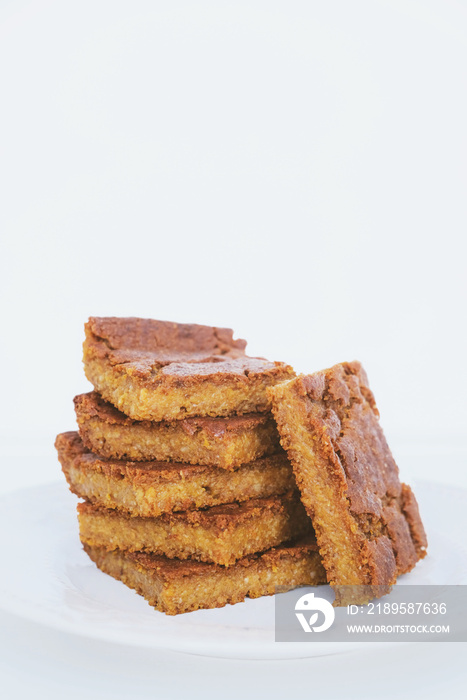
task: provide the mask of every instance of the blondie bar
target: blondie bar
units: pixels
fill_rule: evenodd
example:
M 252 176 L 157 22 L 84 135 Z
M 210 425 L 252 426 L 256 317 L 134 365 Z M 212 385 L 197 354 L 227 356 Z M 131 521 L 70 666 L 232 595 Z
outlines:
M 267 454 L 272 454 L 280 449 L 276 425 L 270 413 L 259 413 L 228 417 L 195 417 L 174 421 L 136 421 L 126 416 L 112 405 L 104 401 L 96 391 L 75 397 L 74 402 L 80 436 L 87 447 L 101 457 L 137 461 L 171 461 L 233 469 Z
M 363 368 L 358 362 L 340 364 L 312 375 L 298 377 L 271 389 L 272 408 L 283 444 L 291 461 L 303 502 L 312 521 L 328 578 L 336 593 L 336 604 L 363 603 L 388 591 L 398 575 L 408 571 L 425 555 L 427 543 L 416 500 L 409 486 L 400 483 L 397 468 L 379 423 L 379 414 Z
M 163 514 L 157 518 L 132 517 L 122 513 L 86 502 L 78 504 L 78 516 L 81 541 L 91 546 L 102 547 L 110 551 L 117 549 L 133 552 L 137 551 L 160 554 L 172 558 L 185 559 L 189 558 L 229 566 L 239 559 L 250 554 L 263 551 L 311 532 L 311 522 L 296 492 L 290 492 L 281 497 L 277 496 L 261 499 L 251 499 L 242 503 L 235 503 L 198 510 Z
M 294 375 L 292 368 L 282 362 L 270 362 L 261 358 L 252 358 L 245 355 L 246 341 L 234 340 L 232 330 L 189 324 L 182 324 L 134 318 L 90 318 L 85 327 L 86 334 L 83 358 L 86 376 L 103 397 L 132 419 L 157 421 L 176 420 L 192 416 L 222 416 L 269 411 L 270 403 L 266 388 Z
M 246 597 L 255 598 L 265 595 L 272 595 L 279 586 L 290 589 L 303 585 L 318 585 L 326 582 L 326 577 L 314 538 L 310 537 L 294 545 L 283 545 L 263 553 L 244 557 L 228 568 L 217 565 L 187 560 L 182 561 L 152 554 L 124 552 L 120 550 L 108 551 L 102 547 L 94 547 L 84 544 L 85 551 L 101 570 L 134 589 L 158 610 L 173 615 L 205 608 L 216 608 L 243 601 Z
M 214 467 L 165 462 L 128 462 L 101 458 L 86 449 L 76 431 L 58 435 L 55 444 L 61 465 L 70 488 L 75 494 L 96 504 L 111 508 L 117 508 L 132 515 L 155 518 L 165 512 L 189 510 L 256 498 L 264 498 L 273 495 L 279 495 L 296 488 L 291 466 L 284 452 L 262 458 L 231 471 Z

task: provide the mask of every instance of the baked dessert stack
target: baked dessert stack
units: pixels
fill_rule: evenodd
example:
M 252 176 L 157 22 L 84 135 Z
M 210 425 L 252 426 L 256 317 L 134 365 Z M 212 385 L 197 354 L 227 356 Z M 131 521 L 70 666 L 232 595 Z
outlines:
M 280 446 L 267 389 L 295 376 L 291 367 L 245 355 L 245 341 L 234 340 L 231 330 L 137 319 L 91 318 L 86 326 L 84 349 L 84 371 L 96 390 L 74 398 L 79 432 L 60 434 L 55 443 L 70 489 L 85 501 L 78 505 L 80 535 L 86 552 L 101 569 L 140 592 L 156 608 L 170 614 L 223 605 L 274 592 L 276 587 L 324 583 L 326 578 L 309 518 L 299 498 L 291 465 Z
M 215 607 L 273 593 L 278 586 L 290 588 L 328 582 L 335 590 L 335 605 L 362 604 L 388 593 L 399 575 L 409 572 L 426 553 L 427 541 L 415 497 L 409 486 L 400 482 L 398 470 L 379 423 L 379 414 L 365 372 L 358 362 L 342 363 L 323 371 L 297 377 L 290 366 L 245 355 L 245 341 L 233 339 L 232 330 L 137 319 L 91 318 L 86 326 L 84 369 L 95 390 L 74 398 L 79 432 L 59 434 L 55 443 L 70 489 L 85 501 L 77 505 L 81 539 L 86 552 L 99 568 L 137 590 L 157 609 L 172 614 Z

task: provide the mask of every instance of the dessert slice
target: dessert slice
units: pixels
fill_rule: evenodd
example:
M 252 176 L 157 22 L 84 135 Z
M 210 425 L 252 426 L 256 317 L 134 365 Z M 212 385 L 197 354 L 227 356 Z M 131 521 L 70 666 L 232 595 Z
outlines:
M 107 458 L 147 461 L 151 460 L 180 462 L 232 469 L 267 454 L 271 454 L 280 450 L 279 439 L 275 423 L 270 413 L 259 413 L 228 417 L 195 417 L 174 421 L 136 421 L 126 416 L 112 405 L 102 399 L 96 391 L 75 397 L 74 402 L 80 436 L 87 447 L 95 453 Z
M 104 547 L 94 547 L 84 544 L 85 551 L 101 570 L 134 589 L 146 599 L 150 605 L 167 614 L 174 615 L 204 608 L 217 608 L 243 601 L 247 596 L 251 598 L 274 594 L 277 586 L 290 589 L 303 585 L 318 585 L 326 582 L 326 577 L 314 538 L 310 537 L 294 545 L 284 545 L 261 554 L 244 557 L 228 568 L 217 565 L 187 560 L 170 559 L 154 554 L 130 553 L 117 550 L 109 552 Z
M 263 551 L 311 532 L 311 523 L 296 492 L 290 492 L 282 496 L 275 496 L 263 499 L 251 499 L 242 503 L 235 503 L 198 510 L 163 514 L 156 518 L 132 517 L 122 513 L 86 502 L 78 504 L 78 515 L 81 541 L 92 547 L 103 547 L 110 551 L 116 549 L 161 554 L 170 558 L 193 559 L 230 566 L 238 559 L 250 554 Z
M 409 486 L 400 483 L 397 466 L 392 456 L 379 423 L 379 414 L 363 368 L 358 362 L 340 364 L 312 375 L 297 377 L 270 390 L 275 417 L 283 445 L 291 461 L 303 503 L 312 520 L 329 583 L 335 588 L 337 604 L 362 603 L 388 592 L 398 575 L 411 570 L 418 560 L 425 556 L 427 543 L 416 500 Z
M 181 511 L 282 494 L 296 488 L 291 466 L 284 452 L 262 458 L 231 471 L 214 467 L 164 462 L 131 462 L 103 459 L 86 450 L 77 432 L 69 432 L 58 435 L 55 444 L 62 468 L 70 488 L 75 494 L 96 504 L 111 508 L 117 508 L 134 516 L 156 517 L 165 512 Z
M 245 352 L 246 341 L 233 339 L 233 330 L 134 318 L 90 318 L 85 327 L 84 358 L 85 374 L 102 397 L 134 420 L 176 420 L 192 416 L 220 416 L 269 411 L 270 403 L 266 391 L 266 387 L 295 375 L 292 368 L 283 363 L 248 357 Z

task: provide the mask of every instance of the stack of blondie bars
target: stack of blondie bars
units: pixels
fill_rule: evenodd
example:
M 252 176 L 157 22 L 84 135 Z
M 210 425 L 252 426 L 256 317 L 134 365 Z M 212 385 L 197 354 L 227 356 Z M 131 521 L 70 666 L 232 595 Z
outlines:
M 233 339 L 232 330 L 130 318 L 91 318 L 87 324 L 84 351 L 85 372 L 95 391 L 74 398 L 79 432 L 59 434 L 55 443 L 70 489 L 84 500 L 78 506 L 80 534 L 85 551 L 100 569 L 140 592 L 156 609 L 172 614 L 217 607 L 293 587 L 329 582 L 335 592 L 335 605 L 363 604 L 388 592 L 400 574 L 410 571 L 426 552 L 426 538 L 413 491 L 399 480 L 398 470 L 379 423 L 379 414 L 364 370 L 358 362 L 342 363 L 312 375 L 296 377 L 291 366 L 245 355 L 245 341 Z
M 137 590 L 157 609 L 170 614 L 215 607 L 273 593 L 277 586 L 291 587 L 323 583 L 327 580 L 308 514 L 301 502 L 289 459 L 281 446 L 271 407 L 270 388 L 295 376 L 293 370 L 285 364 L 246 356 L 244 340 L 234 340 L 232 330 L 138 319 L 91 318 L 86 325 L 83 364 L 95 391 L 74 398 L 79 432 L 62 433 L 56 441 L 59 459 L 71 490 L 84 500 L 78 504 L 79 533 L 86 552 L 99 568 Z

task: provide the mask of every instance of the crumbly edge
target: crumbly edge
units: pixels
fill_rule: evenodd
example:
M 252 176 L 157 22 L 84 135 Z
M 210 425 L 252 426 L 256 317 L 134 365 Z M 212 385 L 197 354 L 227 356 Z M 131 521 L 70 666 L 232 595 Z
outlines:
M 206 517 L 195 523 L 188 517 L 151 518 L 129 517 L 117 512 L 91 507 L 87 503 L 78 505 L 78 515 L 81 541 L 91 546 L 103 547 L 109 551 L 116 549 L 134 552 L 140 551 L 159 554 L 172 558 L 184 559 L 188 558 L 230 566 L 237 560 L 252 553 L 264 551 L 287 541 L 298 538 L 311 531 L 311 523 L 300 502 L 293 498 L 278 499 L 277 507 L 264 506 L 258 501 L 258 507 L 250 509 L 243 517 L 209 517 L 209 509 Z
M 234 432 L 226 432 L 217 436 L 200 428 L 191 435 L 184 430 L 180 421 L 157 423 L 134 423 L 130 425 L 123 425 L 108 423 L 97 417 L 78 416 L 79 433 L 85 445 L 95 453 L 106 458 L 121 459 L 135 461 L 148 461 L 152 460 L 180 462 L 210 466 L 217 466 L 224 469 L 233 469 L 268 454 L 272 454 L 280 448 L 278 436 L 274 421 L 269 419 L 252 428 Z
M 270 413 L 253 413 L 223 417 L 198 417 L 200 416 L 186 418 L 181 421 L 164 421 L 156 423 L 149 421 L 135 421 L 120 411 L 110 403 L 104 400 L 97 391 L 92 391 L 74 397 L 73 401 L 78 422 L 81 422 L 93 417 L 99 418 L 103 422 L 118 425 L 129 426 L 135 424 L 150 428 L 155 426 L 162 427 L 177 427 L 184 430 L 187 434 L 192 435 L 199 430 L 203 430 L 213 437 L 220 437 L 225 433 L 232 433 L 243 432 L 249 429 L 254 429 L 257 425 L 273 420 Z
M 254 598 L 275 593 L 277 587 L 285 587 L 289 590 L 302 585 L 318 585 L 326 582 L 325 574 L 319 555 L 316 551 L 305 552 L 298 556 L 286 554 L 275 556 L 269 552 L 249 562 L 239 562 L 231 567 L 225 568 L 214 565 L 204 565 L 198 574 L 175 576 L 165 580 L 156 569 L 147 569 L 136 559 L 118 550 L 112 552 L 84 545 L 85 551 L 101 570 L 127 585 L 145 598 L 152 607 L 171 616 L 200 609 L 216 608 L 243 601 L 247 597 Z
M 134 420 L 149 420 L 153 421 L 178 420 L 192 416 L 228 416 L 233 414 L 260 413 L 270 411 L 270 401 L 266 392 L 266 388 L 293 375 L 293 369 L 280 363 L 272 370 L 246 376 L 212 375 L 208 377 L 197 377 L 195 381 L 188 382 L 161 375 L 158 380 L 150 383 L 131 376 L 126 372 L 124 365 L 111 366 L 108 360 L 94 357 L 88 352 L 85 344 L 84 365 L 86 376 L 103 398 Z
M 55 446 L 61 462 L 70 463 L 78 459 L 82 469 L 97 471 L 120 479 L 127 477 L 137 484 L 143 483 L 154 484 L 167 481 L 185 480 L 204 473 L 216 475 L 225 471 L 213 466 L 172 462 L 165 462 L 153 460 L 146 462 L 136 462 L 103 458 L 90 451 L 84 444 L 77 431 L 69 431 L 58 435 L 55 441 Z M 259 458 L 234 470 L 247 469 L 252 466 L 259 470 L 261 469 L 268 470 L 276 465 L 283 466 L 290 466 L 285 453 L 282 449 L 276 453 Z
M 334 585 L 338 582 L 354 585 L 368 583 L 362 577 L 361 563 L 355 561 L 355 553 L 360 550 L 361 541 L 352 518 L 348 514 L 348 503 L 339 481 L 332 478 L 327 462 L 316 452 L 304 447 L 309 441 L 309 432 L 306 423 L 306 414 L 300 397 L 295 396 L 293 389 L 290 385 L 283 384 L 275 388 L 273 395 L 273 412 L 280 431 L 282 445 L 286 450 L 293 466 L 296 480 L 302 495 L 302 500 L 313 522 L 324 565 L 328 573 L 329 582 Z M 329 525 L 330 521 L 339 523 L 339 528 L 330 532 Z M 309 497 L 309 484 L 313 484 L 313 498 Z M 346 532 L 343 539 L 344 528 Z
M 269 472 L 252 468 L 230 472 L 226 470 L 219 470 L 225 477 L 208 474 L 175 483 L 168 482 L 154 486 L 144 484 L 137 486 L 124 479 L 119 480 L 101 473 L 84 472 L 74 465 L 63 469 L 71 491 L 81 497 L 103 506 L 111 508 L 118 508 L 131 515 L 146 517 L 157 517 L 165 512 L 180 511 L 203 508 L 236 501 L 242 502 L 251 498 L 261 498 L 284 493 L 295 485 L 291 468 L 273 469 Z

